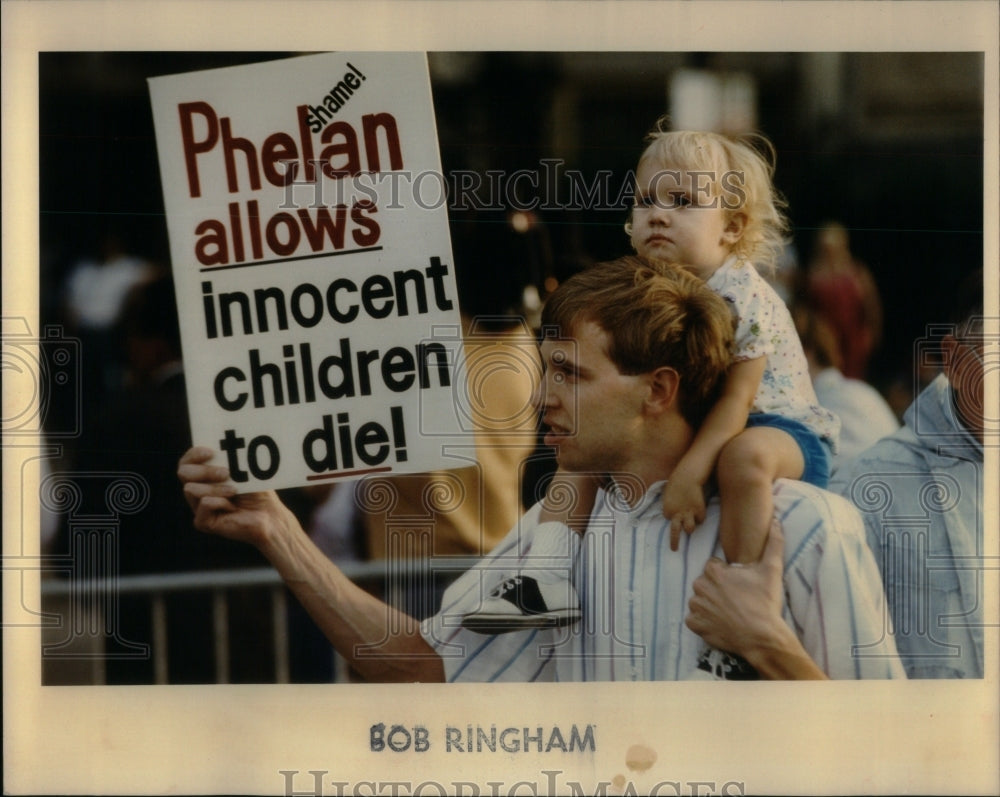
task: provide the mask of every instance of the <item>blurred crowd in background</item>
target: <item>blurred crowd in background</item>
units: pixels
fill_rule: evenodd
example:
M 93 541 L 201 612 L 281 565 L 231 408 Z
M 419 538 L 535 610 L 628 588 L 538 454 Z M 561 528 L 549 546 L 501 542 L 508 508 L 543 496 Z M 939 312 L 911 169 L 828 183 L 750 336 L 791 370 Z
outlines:
M 429 60 L 443 172 L 555 174 L 572 170 L 590 182 L 607 173 L 603 202 L 516 201 L 449 208 L 454 262 L 463 316 L 491 320 L 482 330 L 529 351 L 539 304 L 558 282 L 583 267 L 627 253 L 626 219 L 630 195 L 620 192 L 655 120 L 667 113 L 676 127 L 764 133 L 777 147 L 776 183 L 788 201 L 792 232 L 783 261 L 770 279 L 794 312 L 820 401 L 842 416 L 842 459 L 849 458 L 894 429 L 917 392 L 937 375 L 919 361 L 917 342 L 931 336 L 951 287 L 983 265 L 982 56 L 972 53 L 430 53 Z M 39 59 L 41 323 L 81 342 L 79 401 L 49 406 L 46 426 L 76 432 L 62 437 L 48 470 L 81 473 L 137 472 L 149 483 L 149 499 L 142 511 L 120 517 L 117 563 L 121 575 L 261 567 L 263 562 L 253 550 L 195 532 L 175 476 L 178 457 L 191 444 L 184 393 L 182 360 L 146 77 L 295 55 L 290 53 L 43 53 Z M 501 459 L 481 459 L 481 469 L 455 475 L 484 502 L 463 519 L 460 512 L 441 512 L 434 537 L 389 538 L 387 515 L 359 510 L 353 484 L 296 490 L 284 496 L 319 545 L 340 563 L 402 555 L 481 554 L 511 526 L 520 507 L 534 502 L 554 465 L 542 448 L 522 444 L 505 446 Z M 210 598 L 196 594 L 174 597 L 167 616 L 171 646 L 169 681 L 192 683 L 214 680 Z M 249 590 L 230 601 L 230 680 L 256 682 L 274 679 L 272 656 L 260 647 L 259 625 L 271 615 Z M 331 679 L 332 653 L 292 602 L 288 607 L 293 648 L 291 681 Z M 150 643 L 149 608 L 141 598 L 121 598 L 118 637 Z M 149 659 L 110 655 L 104 672 L 108 683 L 150 683 L 153 676 Z M 69 517 L 56 518 L 44 528 L 46 552 L 61 553 L 71 546 Z M 508 397 L 514 409 L 527 403 L 531 379 L 514 380 L 489 392 Z M 414 614 L 430 614 L 441 584 L 403 599 Z M 429 479 L 400 479 L 400 501 L 420 501 Z M 77 513 L 98 512 L 105 495 L 95 485 Z

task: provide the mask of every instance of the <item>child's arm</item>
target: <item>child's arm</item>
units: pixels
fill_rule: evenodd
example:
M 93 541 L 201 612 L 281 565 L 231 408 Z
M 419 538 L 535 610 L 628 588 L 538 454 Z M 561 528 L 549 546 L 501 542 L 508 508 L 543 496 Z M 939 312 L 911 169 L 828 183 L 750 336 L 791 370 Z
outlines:
M 711 475 L 720 452 L 727 442 L 743 431 L 766 365 L 766 356 L 753 359 L 738 361 L 731 366 L 726 378 L 723 393 L 701 425 L 691 446 L 675 467 L 664 490 L 663 511 L 666 518 L 671 521 L 670 539 L 671 550 L 677 550 L 682 529 L 690 534 L 704 519 L 705 511 L 704 486 Z

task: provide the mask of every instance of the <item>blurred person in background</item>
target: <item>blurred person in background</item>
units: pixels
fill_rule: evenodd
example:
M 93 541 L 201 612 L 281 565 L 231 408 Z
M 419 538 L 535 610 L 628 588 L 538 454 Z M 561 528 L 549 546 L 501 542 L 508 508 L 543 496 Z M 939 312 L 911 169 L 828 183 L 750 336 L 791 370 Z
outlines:
M 869 360 L 880 342 L 882 329 L 882 306 L 877 287 L 867 267 L 853 256 L 850 249 L 848 231 L 841 223 L 828 222 L 818 230 L 813 257 L 808 264 L 804 279 L 804 299 L 831 327 L 836 335 L 842 359 L 841 371 L 847 378 L 862 379 L 866 377 Z
M 801 272 L 799 264 L 799 257 L 797 249 L 792 241 L 786 241 L 774 264 L 773 270 L 764 269 L 761 275 L 771 286 L 786 305 L 791 306 L 795 299 L 796 290 L 801 278 Z
M 941 338 L 938 351 L 944 369 L 916 398 L 904 415 L 904 427 L 840 467 L 830 486 L 856 504 L 865 521 L 867 537 L 881 571 L 898 650 L 909 678 L 983 678 L 983 621 L 983 517 L 984 363 L 988 348 L 997 344 L 983 335 L 983 276 L 981 271 L 966 279 L 958 290 L 950 317 L 951 330 Z
M 792 314 L 801 340 L 816 394 L 820 404 L 840 417 L 841 425 L 838 451 L 833 456 L 830 472 L 835 473 L 841 463 L 851 459 L 882 438 L 896 431 L 900 425 L 892 409 L 879 392 L 865 381 L 846 377 L 841 371 L 842 360 L 836 336 L 827 322 L 821 317 L 802 307 L 797 307 Z
M 167 273 L 150 272 L 153 276 L 132 286 L 122 301 L 119 326 L 115 333 L 123 345 L 124 381 L 108 390 L 72 453 L 72 470 L 78 473 L 85 492 L 82 512 L 104 512 L 104 495 L 95 476 L 122 473 L 138 474 L 148 485 L 149 503 L 139 512 L 118 517 L 118 575 L 177 573 L 195 570 L 264 564 L 254 551 L 195 532 L 186 503 L 176 492 L 176 460 L 190 445 L 190 431 L 173 282 Z M 213 649 L 212 606 L 209 591 L 170 594 L 167 603 L 168 679 L 172 683 L 214 683 L 215 667 L 210 653 Z M 119 636 L 132 643 L 152 644 L 154 638 L 148 596 L 121 594 L 117 596 Z M 106 678 L 112 684 L 153 683 L 153 660 L 121 657 L 118 642 L 109 638 L 106 645 Z M 238 651 L 240 634 L 255 645 L 260 633 L 248 630 L 261 622 L 249 596 L 230 617 L 234 653 Z M 266 680 L 260 669 L 267 657 L 254 654 L 232 668 L 233 679 Z M 65 550 L 69 544 L 67 522 L 56 541 Z M 267 618 L 267 606 L 259 607 Z
M 154 266 L 142 258 L 130 253 L 123 234 L 110 230 L 102 239 L 100 255 L 96 258 L 84 257 L 71 268 L 63 287 L 63 311 L 68 333 L 80 337 L 83 354 L 83 396 L 88 408 L 98 407 L 101 397 L 119 386 L 126 366 L 120 341 L 116 339 L 129 291 L 137 285 L 155 276 Z

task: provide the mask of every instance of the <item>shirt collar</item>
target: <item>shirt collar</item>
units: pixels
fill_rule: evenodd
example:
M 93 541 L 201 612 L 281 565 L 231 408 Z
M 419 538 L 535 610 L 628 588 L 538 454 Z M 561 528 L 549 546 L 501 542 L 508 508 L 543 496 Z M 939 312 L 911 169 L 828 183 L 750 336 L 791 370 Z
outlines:
M 646 512 L 650 505 L 660 500 L 667 480 L 662 480 L 654 483 L 645 491 L 639 501 L 632 505 L 634 499 L 635 489 L 631 483 L 626 481 L 622 483 L 612 481 L 605 489 L 606 496 L 605 500 L 612 511 L 631 516 L 639 516 Z

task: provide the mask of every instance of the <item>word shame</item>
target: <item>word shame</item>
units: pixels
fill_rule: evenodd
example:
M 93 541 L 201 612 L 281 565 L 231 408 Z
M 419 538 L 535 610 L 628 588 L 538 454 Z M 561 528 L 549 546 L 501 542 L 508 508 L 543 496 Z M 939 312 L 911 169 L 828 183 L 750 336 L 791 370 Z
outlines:
M 361 82 L 367 79 L 365 75 L 348 61 L 347 66 L 350 71 L 346 72 L 341 80 L 335 84 L 325 96 L 318 106 L 309 106 L 309 112 L 308 121 L 312 132 L 317 133 L 321 131 L 325 123 L 331 121 L 333 117 L 351 98 L 355 92 L 361 88 Z

